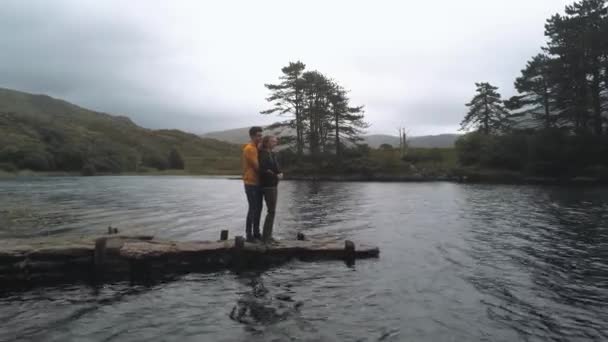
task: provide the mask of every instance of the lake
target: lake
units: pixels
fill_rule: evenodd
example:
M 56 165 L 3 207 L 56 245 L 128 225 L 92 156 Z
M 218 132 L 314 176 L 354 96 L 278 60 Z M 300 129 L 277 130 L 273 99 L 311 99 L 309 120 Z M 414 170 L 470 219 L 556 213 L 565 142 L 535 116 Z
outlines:
M 580 187 L 476 185 L 447 183 L 357 183 L 284 181 L 280 186 L 275 230 L 277 238 L 294 238 L 300 230 L 310 237 L 345 238 L 380 246 L 380 259 L 362 260 L 350 267 L 341 262 L 292 262 L 265 270 L 239 274 L 228 272 L 184 275 L 175 280 L 144 286 L 118 282 L 95 287 L 85 284 L 0 291 L 0 340 L 83 341 L 547 341 L 599 341 L 608 339 L 608 188 Z M 104 234 L 110 224 L 123 232 L 144 233 L 177 240 L 218 239 L 220 229 L 229 229 L 231 236 L 243 233 L 246 204 L 242 182 L 219 177 L 134 177 L 50 178 L 25 178 L 0 180 L 0 238 Z M 290 297 L 293 301 L 278 300 L 277 296 Z

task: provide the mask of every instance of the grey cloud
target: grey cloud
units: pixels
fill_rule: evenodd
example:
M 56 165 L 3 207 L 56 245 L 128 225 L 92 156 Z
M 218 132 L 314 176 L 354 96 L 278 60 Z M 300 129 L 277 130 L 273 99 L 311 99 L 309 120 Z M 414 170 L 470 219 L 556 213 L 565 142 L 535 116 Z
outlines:
M 155 38 L 153 34 L 124 20 L 115 20 L 111 18 L 90 16 L 90 13 L 65 13 L 60 10 L 75 6 L 74 2 L 31 2 L 9 1 L 0 12 L 0 45 L 4 47 L 0 57 L 0 86 L 36 93 L 43 93 L 58 97 L 95 110 L 130 116 L 136 122 L 150 128 L 178 128 L 196 131 L 224 128 L 231 123 L 215 110 L 202 107 L 194 110 L 164 91 L 167 75 L 161 73 L 166 70 L 156 68 L 171 46 Z
M 544 20 L 551 14 L 564 8 L 565 0 L 495 2 L 468 0 L 455 5 L 452 1 L 412 4 L 392 0 L 380 3 L 350 1 L 325 5 L 313 1 L 304 7 L 279 1 L 234 4 L 192 1 L 175 2 L 145 1 L 8 0 L 3 2 L 0 14 L 0 86 L 58 97 L 95 110 L 130 116 L 137 123 L 149 128 L 176 128 L 198 132 L 269 123 L 277 119 L 258 115 L 259 111 L 266 108 L 264 83 L 275 82 L 282 66 L 290 60 L 301 59 L 312 69 L 319 69 L 351 89 L 352 103 L 365 105 L 373 133 L 393 133 L 394 127 L 406 124 L 419 134 L 434 133 L 456 129 L 466 109 L 464 105 L 473 94 L 475 81 L 488 81 L 500 87 L 506 97 L 513 93 L 513 81 L 527 59 L 540 50 Z M 319 6 L 326 6 L 313 28 L 295 25 L 301 19 L 317 15 Z M 346 5 L 349 9 L 349 16 L 339 15 Z

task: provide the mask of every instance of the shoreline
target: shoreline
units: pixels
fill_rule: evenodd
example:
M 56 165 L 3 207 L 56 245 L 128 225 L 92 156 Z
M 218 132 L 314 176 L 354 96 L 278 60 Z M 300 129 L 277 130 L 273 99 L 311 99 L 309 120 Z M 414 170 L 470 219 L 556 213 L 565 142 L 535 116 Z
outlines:
M 453 175 L 427 176 L 421 175 L 386 175 L 388 174 L 357 175 L 294 175 L 286 177 L 285 180 L 306 181 L 322 181 L 345 182 L 394 182 L 398 183 L 419 182 L 446 182 L 468 184 L 494 184 L 498 185 L 502 184 L 511 185 L 608 185 L 608 179 L 603 179 L 595 177 L 586 177 L 582 176 L 568 177 L 536 177 L 520 175 L 506 174 L 473 174 Z
M 27 177 L 93 177 L 116 176 L 193 176 L 232 177 L 241 176 L 237 173 L 226 173 L 222 172 L 212 173 L 191 173 L 186 171 L 180 170 L 155 171 L 151 172 L 135 172 L 113 173 L 104 173 L 100 172 L 90 176 L 85 176 L 80 172 L 58 171 L 43 172 L 39 171 L 24 170 L 20 170 L 16 172 L 12 172 L 0 171 L 0 179 L 26 178 Z
M 420 175 L 386 174 L 379 173 L 375 174 L 312 174 L 305 175 L 291 174 L 285 177 L 284 181 L 318 181 L 341 182 L 374 182 L 417 183 L 446 182 L 468 184 L 490 184 L 529 185 L 608 185 L 608 179 L 597 177 L 580 176 L 568 177 L 549 177 L 527 176 L 518 173 L 502 172 L 467 172 L 457 175 L 448 175 L 430 176 Z M 100 173 L 93 176 L 84 176 L 78 172 L 65 172 L 61 171 L 49 172 L 40 172 L 25 170 L 21 170 L 17 172 L 0 172 L 0 180 L 34 177 L 88 177 L 127 176 L 131 177 L 144 176 L 153 176 L 157 177 L 168 176 L 189 176 L 193 177 L 200 176 L 205 177 L 224 178 L 232 180 L 241 180 L 241 175 L 237 173 L 192 173 L 178 170 L 138 173 L 134 172 L 124 173 Z

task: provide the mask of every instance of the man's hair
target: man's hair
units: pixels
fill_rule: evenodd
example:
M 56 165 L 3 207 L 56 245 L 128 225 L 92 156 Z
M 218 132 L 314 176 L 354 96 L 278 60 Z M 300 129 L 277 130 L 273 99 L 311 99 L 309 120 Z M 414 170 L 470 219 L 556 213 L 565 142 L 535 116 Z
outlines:
M 254 126 L 249 129 L 249 135 L 250 137 L 254 137 L 259 131 L 259 133 L 263 132 L 263 129 L 261 127 L 257 126 Z

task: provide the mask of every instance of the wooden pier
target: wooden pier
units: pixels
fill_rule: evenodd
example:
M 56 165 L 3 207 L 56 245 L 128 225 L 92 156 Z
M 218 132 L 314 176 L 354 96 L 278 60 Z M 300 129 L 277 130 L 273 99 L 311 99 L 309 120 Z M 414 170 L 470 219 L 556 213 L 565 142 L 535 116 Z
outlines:
M 114 280 L 148 281 L 191 272 L 206 272 L 227 269 L 241 270 L 250 268 L 271 266 L 294 259 L 307 261 L 316 260 L 343 260 L 349 263 L 362 258 L 375 258 L 379 256 L 379 248 L 349 241 L 307 240 L 301 232 L 295 240 L 281 240 L 266 244 L 260 242 L 249 243 L 239 236 L 229 240 L 227 231 L 222 231 L 218 241 L 172 241 L 157 239 L 151 236 L 133 236 L 117 234 L 115 230 L 109 229 L 110 234 L 98 237 L 67 240 L 60 240 L 56 238 L 8 240 L 0 241 L 0 284 L 6 285 L 17 284 L 39 284 L 59 282 L 88 281 L 100 282 Z

